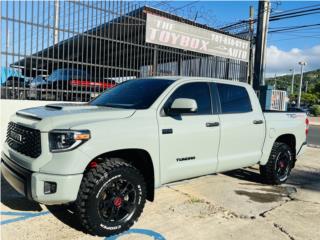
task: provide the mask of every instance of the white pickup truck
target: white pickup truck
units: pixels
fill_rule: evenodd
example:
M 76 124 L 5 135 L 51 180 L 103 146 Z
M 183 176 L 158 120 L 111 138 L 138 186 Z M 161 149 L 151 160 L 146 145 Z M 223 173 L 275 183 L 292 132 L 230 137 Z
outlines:
M 30 199 L 45 204 L 59 204 L 74 203 L 79 212 L 80 220 L 87 231 L 94 235 L 109 236 L 127 230 L 139 217 L 143 209 L 146 199 L 152 201 L 154 197 L 154 189 L 171 182 L 213 173 L 227 171 L 259 164 L 263 179 L 269 184 L 280 184 L 286 181 L 297 158 L 305 150 L 308 121 L 304 113 L 292 113 L 262 112 L 258 99 L 253 89 L 247 84 L 216 79 L 180 77 L 165 77 L 130 80 L 108 90 L 87 104 L 55 104 L 21 110 L 11 117 L 1 159 L 1 168 L 3 176 L 17 191 L 25 195 Z

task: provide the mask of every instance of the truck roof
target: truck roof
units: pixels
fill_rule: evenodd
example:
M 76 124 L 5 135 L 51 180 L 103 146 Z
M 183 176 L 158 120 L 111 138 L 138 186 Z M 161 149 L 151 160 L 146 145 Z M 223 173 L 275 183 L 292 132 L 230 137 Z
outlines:
M 178 76 L 156 76 L 154 77 L 148 77 L 148 79 L 152 79 L 167 80 L 177 81 L 194 80 L 206 80 L 215 82 L 219 83 L 223 83 L 235 85 L 242 86 L 249 86 L 249 84 L 243 82 L 228 80 L 216 78 L 200 77 L 196 77 Z

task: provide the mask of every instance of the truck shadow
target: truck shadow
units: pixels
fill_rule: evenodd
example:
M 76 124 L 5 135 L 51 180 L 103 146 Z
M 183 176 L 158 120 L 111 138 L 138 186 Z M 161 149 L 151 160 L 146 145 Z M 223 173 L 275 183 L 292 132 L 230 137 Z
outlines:
M 292 185 L 299 187 L 303 189 L 314 191 L 320 191 L 320 171 L 317 169 L 309 169 L 306 168 L 302 169 L 293 169 L 291 175 L 286 183 Z
M 230 171 L 223 173 L 223 174 L 227 176 L 250 182 L 263 184 L 263 181 L 259 173 L 255 172 L 251 170 L 245 169 L 238 169 Z
M 39 212 L 43 210 L 41 206 L 38 203 L 30 201 L 28 199 L 21 195 L 17 192 L 7 183 L 5 179 L 1 176 L 1 203 L 9 208 L 13 210 L 22 211 L 35 211 Z
M 296 169 L 293 169 L 286 183 L 286 184 L 291 185 L 295 187 L 299 187 L 305 189 L 313 191 L 320 191 L 320 171 L 316 169 L 298 168 L 294 168 Z M 260 174 L 249 168 L 245 169 L 239 169 L 223 173 L 224 175 L 242 180 L 246 181 L 251 183 L 241 183 L 244 184 L 265 185 L 265 184 Z
M 41 212 L 47 210 L 40 205 L 40 204 L 36 202 L 30 201 L 26 198 L 20 194 L 7 183 L 5 179 L 1 175 L 1 203 L 12 211 L 31 212 Z M 72 206 L 63 205 L 61 206 L 46 206 L 50 213 L 59 220 L 65 224 L 79 231 L 83 231 L 80 223 Z
M 59 220 L 63 223 L 76 230 L 86 233 L 80 222 L 74 207 L 73 205 L 54 205 L 50 206 L 46 206 L 50 213 Z

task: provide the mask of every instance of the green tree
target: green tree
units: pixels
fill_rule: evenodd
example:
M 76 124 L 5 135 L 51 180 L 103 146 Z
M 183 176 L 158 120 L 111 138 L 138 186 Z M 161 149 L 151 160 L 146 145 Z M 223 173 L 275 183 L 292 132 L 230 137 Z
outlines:
M 316 95 L 312 93 L 305 93 L 305 92 L 301 94 L 301 102 L 302 102 L 308 105 L 312 105 L 316 103 L 317 103 L 318 99 Z
M 318 82 L 314 85 L 312 89 L 312 93 L 315 94 L 319 99 L 320 97 L 320 81 Z

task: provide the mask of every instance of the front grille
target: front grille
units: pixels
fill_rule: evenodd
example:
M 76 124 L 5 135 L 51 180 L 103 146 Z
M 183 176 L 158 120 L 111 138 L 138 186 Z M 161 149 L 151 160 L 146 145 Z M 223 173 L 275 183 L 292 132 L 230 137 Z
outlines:
M 41 153 L 41 140 L 40 131 L 35 129 L 30 128 L 11 122 L 8 125 L 6 140 L 6 141 L 10 147 L 18 152 L 30 157 L 35 158 L 37 158 Z

